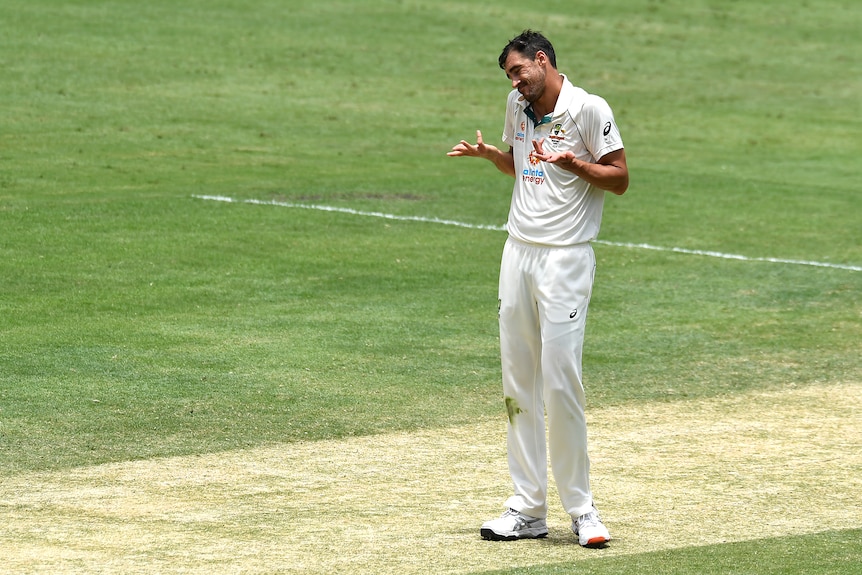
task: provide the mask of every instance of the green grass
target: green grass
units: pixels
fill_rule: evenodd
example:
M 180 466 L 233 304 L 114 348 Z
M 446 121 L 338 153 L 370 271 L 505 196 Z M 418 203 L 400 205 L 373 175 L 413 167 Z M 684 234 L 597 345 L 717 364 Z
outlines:
M 167 2 L 8 0 L 0 27 L 4 104 L 0 131 L 0 474 L 316 439 L 456 424 L 500 413 L 495 286 L 502 233 L 311 211 L 202 201 L 193 194 L 312 203 L 496 225 L 505 221 L 511 181 L 481 162 L 446 158 L 445 151 L 478 128 L 496 141 L 509 84 L 495 62 L 502 44 L 528 24 L 554 40 L 561 69 L 580 85 L 609 99 L 622 129 L 633 180 L 628 195 L 608 198 L 601 239 L 862 266 L 859 190 L 862 118 L 861 10 L 851 1 L 811 3 L 679 1 L 547 2 L 526 17 L 524 3 L 428 0 Z M 858 382 L 862 373 L 862 273 L 846 270 L 728 260 L 598 245 L 599 266 L 584 362 L 591 406 L 686 399 L 817 382 Z M 716 549 L 733 562 L 751 551 L 742 545 Z M 673 552 L 695 566 L 698 553 Z M 815 536 L 799 546 L 827 545 Z
M 862 562 L 862 530 L 847 530 L 835 532 L 825 532 L 813 537 L 784 537 L 654 552 L 639 555 L 610 558 L 596 558 L 578 562 L 573 570 L 573 564 L 556 565 L 488 572 L 483 575 L 546 575 L 575 572 L 585 575 L 624 575 L 646 573 L 660 575 L 686 573 L 705 575 L 817 575 L 824 573 L 839 575 L 856 574 Z

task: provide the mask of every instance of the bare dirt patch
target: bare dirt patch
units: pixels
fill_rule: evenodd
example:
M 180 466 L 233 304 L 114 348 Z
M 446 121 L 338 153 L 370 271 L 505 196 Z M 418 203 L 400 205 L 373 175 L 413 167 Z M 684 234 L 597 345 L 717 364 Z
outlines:
M 578 560 L 729 541 L 862 527 L 862 384 L 842 384 L 687 402 L 662 403 L 590 411 L 594 492 L 614 540 L 604 551 L 580 549 L 552 489 L 550 535 L 546 540 L 499 543 L 482 541 L 477 534 L 481 522 L 497 515 L 509 489 L 504 447 L 505 417 L 464 427 L 302 444 L 290 444 L 223 453 L 114 464 L 0 478 L 0 556 L 11 573 L 459 573 Z

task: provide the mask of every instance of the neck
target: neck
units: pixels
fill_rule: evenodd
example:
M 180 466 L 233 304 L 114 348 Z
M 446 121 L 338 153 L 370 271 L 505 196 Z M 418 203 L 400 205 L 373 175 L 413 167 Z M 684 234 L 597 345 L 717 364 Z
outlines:
M 563 77 L 555 69 L 547 78 L 544 92 L 539 99 L 532 103 L 533 111 L 539 121 L 542 117 L 554 111 L 563 83 Z

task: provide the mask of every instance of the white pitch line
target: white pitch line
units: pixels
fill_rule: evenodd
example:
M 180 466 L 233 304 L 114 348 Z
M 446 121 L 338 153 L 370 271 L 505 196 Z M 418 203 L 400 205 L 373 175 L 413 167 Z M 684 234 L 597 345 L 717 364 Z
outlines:
M 457 221 L 417 216 L 402 216 L 378 212 L 370 212 L 332 206 L 248 199 L 240 200 L 224 196 L 200 195 L 193 195 L 194 198 L 210 201 L 217 201 L 231 203 L 242 203 L 324 211 L 401 221 L 407 221 L 440 224 L 478 230 L 505 231 L 505 226 L 499 226 L 472 224 Z M 595 240 L 594 243 L 616 247 L 677 253 L 751 262 L 761 262 L 820 267 L 862 272 L 862 266 L 858 266 L 811 261 L 764 257 L 755 257 L 711 251 L 686 249 L 687 248 L 654 246 L 649 244 L 641 244 Z
M 612 246 L 668 252 L 696 255 L 726 259 L 754 262 L 783 263 L 783 264 L 813 266 L 854 271 L 862 271 L 862 266 L 855 266 L 843 264 L 837 264 L 822 262 L 799 260 L 765 257 L 752 257 L 736 254 L 730 254 L 712 251 L 686 249 L 677 247 L 667 247 L 655 246 L 647 244 L 638 244 L 595 240 L 596 243 Z

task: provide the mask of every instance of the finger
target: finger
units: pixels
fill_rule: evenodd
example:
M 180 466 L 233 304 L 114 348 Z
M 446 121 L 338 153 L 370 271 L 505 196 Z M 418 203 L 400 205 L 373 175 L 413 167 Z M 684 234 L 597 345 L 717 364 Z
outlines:
M 459 156 L 468 155 L 474 147 L 463 139 L 459 144 L 455 145 L 447 155 L 452 156 Z
M 481 146 L 484 145 L 482 134 L 480 130 L 477 130 L 476 134 L 477 142 L 477 146 Z
M 537 140 L 533 140 L 532 142 L 535 152 L 539 154 L 543 154 L 543 149 L 542 145 L 543 139 L 542 139 L 538 141 Z

